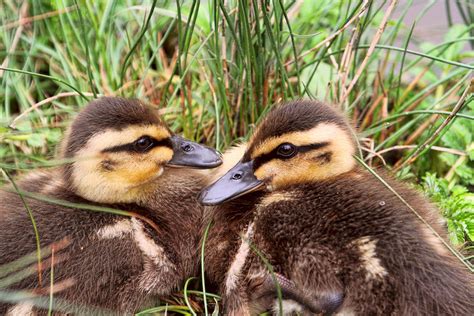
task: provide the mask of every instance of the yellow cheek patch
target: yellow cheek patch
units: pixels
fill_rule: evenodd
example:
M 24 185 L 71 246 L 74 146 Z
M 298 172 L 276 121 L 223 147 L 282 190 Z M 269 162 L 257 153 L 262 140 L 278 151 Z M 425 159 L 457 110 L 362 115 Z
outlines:
M 281 161 L 274 159 L 260 166 L 259 167 L 259 168 L 254 171 L 254 174 L 258 180 L 266 180 L 275 176 L 284 166 L 281 166 Z
M 160 176 L 163 171 L 163 165 L 171 159 L 173 155 L 173 149 L 163 146 L 159 146 L 154 148 L 148 152 L 143 154 L 126 152 L 90 152 L 91 146 L 87 146 L 77 153 L 73 167 L 72 178 L 75 189 L 77 193 L 88 200 L 107 203 L 115 203 L 136 201 L 143 192 L 143 187 L 139 186 L 145 185 Z
M 311 179 L 312 180 L 316 179 L 319 175 L 320 166 L 315 162 L 306 160 L 301 157 L 295 157 L 295 158 L 287 160 L 274 159 L 260 166 L 254 173 L 259 180 L 267 180 L 267 182 L 271 187 L 273 189 L 293 184 L 306 182 Z
M 158 146 L 154 148 L 148 153 L 143 156 L 147 159 L 151 159 L 156 162 L 161 163 L 166 163 L 172 159 L 174 153 L 172 149 L 168 147 L 162 146 Z
M 124 187 L 133 187 L 138 186 L 156 178 L 161 175 L 163 168 L 161 165 L 156 164 L 149 162 L 141 162 L 143 163 L 127 164 L 125 168 L 121 168 L 117 170 L 110 173 L 104 173 L 104 177 L 109 181 L 116 181 Z
M 120 181 L 123 185 L 136 186 L 154 179 L 162 173 L 163 169 L 163 165 L 167 163 L 173 157 L 173 150 L 164 146 L 158 146 L 146 153 L 130 153 L 126 152 L 108 153 L 105 159 L 110 160 L 116 163 L 116 166 L 111 171 L 101 170 L 105 177 L 113 181 Z
M 340 138 L 348 138 L 348 132 L 344 130 L 339 126 L 333 123 L 321 123 L 309 130 L 287 133 L 277 137 L 273 137 L 266 140 L 256 147 L 256 148 L 251 154 L 251 158 L 254 159 L 254 158 L 271 152 L 281 144 L 286 143 L 290 143 L 297 146 L 300 146 L 326 142 L 330 143 L 334 142 L 338 142 Z M 352 142 L 349 143 L 351 144 L 347 149 L 353 148 Z

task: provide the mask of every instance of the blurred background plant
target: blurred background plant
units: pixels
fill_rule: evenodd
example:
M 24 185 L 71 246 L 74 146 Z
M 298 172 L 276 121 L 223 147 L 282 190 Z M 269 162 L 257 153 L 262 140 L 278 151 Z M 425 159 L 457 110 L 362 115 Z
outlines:
M 168 1 L 164 0 L 126 1 L 42 0 L 28 1 L 0 0 L 0 167 L 10 173 L 21 174 L 28 170 L 58 164 L 53 159 L 55 149 L 68 122 L 89 100 L 101 95 L 118 95 L 146 100 L 163 114 L 173 130 L 222 150 L 247 137 L 259 119 L 274 103 L 297 98 L 319 98 L 345 111 L 359 132 L 363 157 L 371 167 L 385 166 L 395 172 L 399 178 L 409 180 L 438 204 L 448 223 L 451 242 L 462 250 L 472 249 L 474 237 L 474 143 L 474 101 L 472 83 L 474 48 L 474 4 L 468 0 L 425 1 L 367 0 L 356 1 L 344 0 L 319 1 L 283 0 L 196 0 Z M 440 29 L 432 28 L 433 19 L 444 26 Z M 429 38 L 427 30 L 437 34 L 437 38 Z

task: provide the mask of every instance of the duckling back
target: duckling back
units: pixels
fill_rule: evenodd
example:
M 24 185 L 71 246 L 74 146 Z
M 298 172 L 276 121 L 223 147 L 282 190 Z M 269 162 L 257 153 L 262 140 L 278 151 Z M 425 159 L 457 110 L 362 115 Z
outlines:
M 341 290 L 344 294 L 344 301 L 338 311 L 343 314 L 347 313 L 362 314 L 439 315 L 470 315 L 474 309 L 473 279 L 469 273 L 427 232 L 426 228 L 406 206 L 386 188 L 370 175 L 363 172 L 313 184 L 293 187 L 268 195 L 256 209 L 256 215 L 253 223 L 255 232 L 252 241 L 267 257 L 275 270 L 288 278 L 299 288 L 314 295 Z M 416 209 L 431 212 L 420 203 L 420 197 L 401 185 L 394 186 Z M 254 276 L 261 272 L 245 271 L 244 275 Z M 252 262 L 257 262 L 262 259 L 253 256 Z M 358 185 L 353 185 L 356 176 Z

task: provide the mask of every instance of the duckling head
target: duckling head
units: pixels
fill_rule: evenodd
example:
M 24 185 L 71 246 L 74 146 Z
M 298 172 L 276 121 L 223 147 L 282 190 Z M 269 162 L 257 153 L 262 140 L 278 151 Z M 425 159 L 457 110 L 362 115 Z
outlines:
M 356 144 L 350 127 L 343 116 L 329 106 L 316 101 L 294 101 L 275 107 L 259 125 L 249 141 L 247 149 L 240 162 L 213 184 L 202 191 L 200 195 L 200 202 L 206 205 L 215 205 L 256 190 L 262 189 L 270 191 L 276 190 L 290 186 L 324 180 L 347 172 L 355 168 L 355 161 L 353 155 L 356 149 Z
M 73 161 L 65 166 L 64 173 L 66 183 L 79 195 L 88 200 L 103 203 L 123 203 L 136 202 L 158 178 L 171 167 L 214 168 L 222 163 L 221 157 L 214 149 L 192 142 L 173 134 L 163 122 L 154 110 L 139 101 L 112 97 L 105 97 L 92 102 L 78 115 L 69 129 L 61 150 L 63 158 Z

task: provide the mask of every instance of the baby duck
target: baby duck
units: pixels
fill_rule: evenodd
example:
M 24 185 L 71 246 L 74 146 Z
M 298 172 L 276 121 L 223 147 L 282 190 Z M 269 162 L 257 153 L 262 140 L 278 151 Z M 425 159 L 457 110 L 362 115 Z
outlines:
M 62 313 L 89 314 L 91 307 L 129 314 L 157 303 L 157 298 L 168 295 L 184 283 L 184 279 L 196 274 L 202 215 L 203 209 L 197 202 L 196 196 L 205 183 L 204 174 L 188 168 L 214 168 L 221 164 L 221 157 L 215 150 L 187 140 L 172 133 L 153 110 L 139 101 L 112 97 L 105 97 L 92 102 L 79 114 L 66 134 L 60 157 L 68 160 L 65 165 L 53 170 L 29 174 L 17 184 L 20 190 L 39 194 L 62 201 L 108 207 L 133 212 L 136 216 L 128 217 L 67 207 L 32 198 L 26 198 L 26 203 L 31 210 L 38 229 L 41 246 L 47 246 L 67 239 L 70 245 L 56 255 L 54 266 L 54 291 L 58 291 L 56 308 Z M 9 263 L 36 250 L 35 237 L 31 221 L 19 195 L 13 190 L 0 193 L 0 265 Z M 44 268 L 42 273 L 43 285 L 39 281 L 40 276 L 33 276 L 11 285 L 8 290 L 29 290 L 40 295 L 49 295 L 50 269 Z M 0 304 L 0 315 L 26 315 L 33 312 L 32 302 L 23 302 L 15 305 Z M 43 258 L 44 267 L 51 265 L 51 258 Z
M 358 167 L 354 157 L 357 146 L 350 127 L 343 116 L 327 105 L 316 101 L 297 101 L 281 105 L 273 109 L 259 125 L 250 140 L 240 161 L 216 182 L 202 191 L 199 198 L 204 205 L 220 205 L 211 209 L 212 224 L 206 243 L 205 262 L 209 282 L 217 287 L 222 294 L 225 313 L 231 315 L 251 315 L 268 310 L 280 311 L 275 288 L 281 289 L 284 314 L 389 315 L 472 315 L 474 311 L 474 298 L 473 277 L 406 205 L 381 182 L 365 169 Z M 385 180 L 439 233 L 443 232 L 438 211 L 415 191 L 384 175 Z M 268 267 L 263 261 L 262 256 L 267 259 L 275 273 L 268 272 Z

